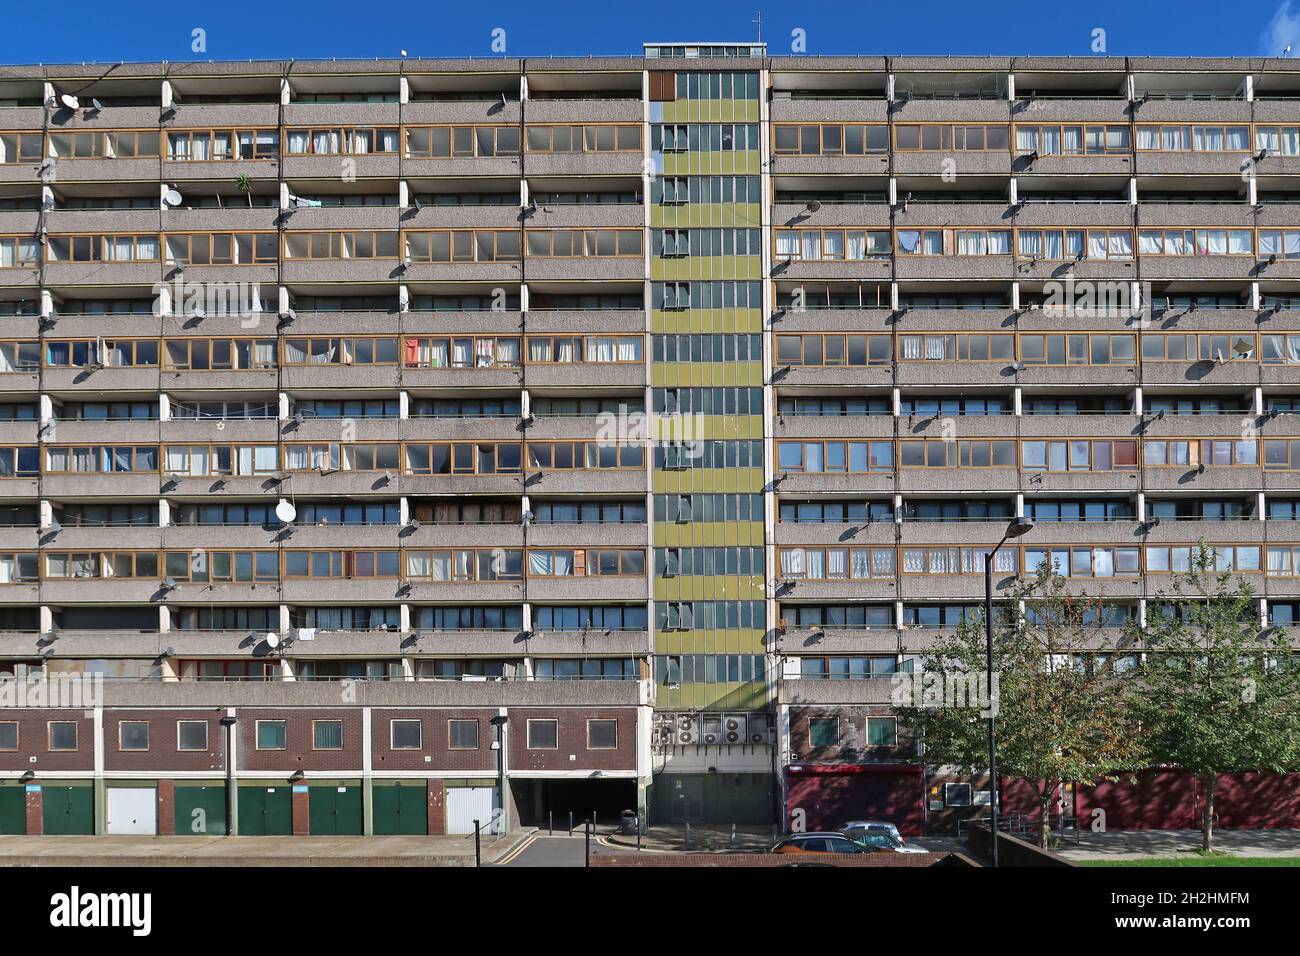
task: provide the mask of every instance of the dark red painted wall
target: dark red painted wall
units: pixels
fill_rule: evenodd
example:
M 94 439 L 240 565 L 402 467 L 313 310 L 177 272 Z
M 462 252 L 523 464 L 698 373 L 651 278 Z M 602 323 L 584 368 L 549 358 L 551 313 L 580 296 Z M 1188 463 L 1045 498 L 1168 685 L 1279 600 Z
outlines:
M 1126 778 L 1116 783 L 1102 782 L 1094 787 L 1077 787 L 1076 803 L 1081 826 L 1090 825 L 1095 807 L 1104 810 L 1106 829 L 1198 829 L 1204 797 L 1201 781 L 1181 771 L 1154 770 L 1140 773 L 1133 784 Z M 1258 829 L 1300 827 L 1300 774 L 1279 775 L 1257 774 L 1223 775 L 1217 777 L 1215 799 L 1216 824 L 1224 828 Z
M 921 767 L 838 767 L 822 765 L 798 769 L 791 767 L 786 768 L 786 793 L 785 826 L 789 832 L 793 811 L 804 810 L 804 827 L 805 831 L 836 830 L 851 820 L 877 820 L 895 823 L 904 836 L 921 836 L 924 825 L 923 799 L 924 791 Z
M 1101 781 L 1095 786 L 1075 785 L 1075 802 L 1080 828 L 1091 828 L 1097 809 L 1103 810 L 1106 830 L 1148 829 L 1199 829 L 1204 795 L 1200 780 L 1179 770 L 1150 769 L 1114 782 Z M 1217 826 L 1242 829 L 1300 828 L 1300 775 L 1243 774 L 1235 775 L 1222 774 L 1217 778 L 1215 804 Z M 1038 820 L 1037 796 L 1028 784 L 1019 780 L 1003 780 L 1003 813 L 1022 813 L 1027 819 Z M 1056 823 L 1055 804 L 1049 819 Z

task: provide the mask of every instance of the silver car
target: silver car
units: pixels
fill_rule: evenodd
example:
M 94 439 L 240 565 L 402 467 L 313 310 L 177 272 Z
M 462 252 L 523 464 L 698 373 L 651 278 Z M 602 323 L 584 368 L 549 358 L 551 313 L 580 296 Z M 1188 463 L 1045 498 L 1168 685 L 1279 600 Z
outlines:
M 861 840 L 869 836 L 887 838 L 894 846 L 895 852 L 908 853 L 923 853 L 928 852 L 921 848 L 907 845 L 905 839 L 901 837 L 896 825 L 891 823 L 879 821 L 854 821 L 845 825 L 841 831 L 846 837 L 856 840 Z

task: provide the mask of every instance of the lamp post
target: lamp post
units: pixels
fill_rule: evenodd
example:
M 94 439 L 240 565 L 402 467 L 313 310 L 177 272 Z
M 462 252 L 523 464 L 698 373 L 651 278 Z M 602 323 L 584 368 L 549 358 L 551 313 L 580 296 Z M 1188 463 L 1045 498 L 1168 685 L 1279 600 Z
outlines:
M 994 664 L 993 649 L 994 630 L 993 623 L 992 582 L 994 557 L 1008 540 L 1020 537 L 1031 531 L 1034 525 L 1032 520 L 1017 516 L 1009 524 L 1000 542 L 985 555 L 985 613 L 986 635 L 986 693 L 992 694 Z M 990 782 L 989 787 L 990 798 L 991 862 L 994 869 L 999 865 L 996 746 L 995 719 L 990 699 L 988 722 L 988 758 Z

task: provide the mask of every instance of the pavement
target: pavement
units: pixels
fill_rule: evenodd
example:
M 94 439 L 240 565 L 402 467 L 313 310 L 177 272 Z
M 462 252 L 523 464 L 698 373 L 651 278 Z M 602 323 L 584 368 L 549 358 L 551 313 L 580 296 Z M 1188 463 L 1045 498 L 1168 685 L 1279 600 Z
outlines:
M 1180 855 L 1200 850 L 1201 834 L 1199 830 L 1132 830 L 1104 832 L 1082 832 L 1078 845 L 1066 841 L 1056 848 L 1062 857 L 1073 861 L 1123 860 Z M 1218 829 L 1214 835 L 1214 850 L 1242 857 L 1300 857 L 1300 829 L 1246 830 Z
M 0 866 L 288 866 L 333 867 L 475 866 L 474 836 L 448 836 L 372 836 L 368 837 L 274 836 L 243 836 L 231 838 L 216 836 L 0 836 Z M 499 837 L 485 834 L 481 839 L 481 854 L 484 865 L 497 862 L 529 838 L 534 831 L 527 829 Z

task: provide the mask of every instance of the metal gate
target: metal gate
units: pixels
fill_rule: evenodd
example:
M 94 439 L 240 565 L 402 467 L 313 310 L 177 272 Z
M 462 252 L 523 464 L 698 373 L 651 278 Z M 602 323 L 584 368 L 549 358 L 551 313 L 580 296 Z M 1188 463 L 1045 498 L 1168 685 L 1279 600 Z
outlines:
M 81 786 L 43 785 L 42 789 L 43 819 L 42 832 L 48 835 L 94 835 L 94 797 L 92 786 Z
M 238 788 L 238 834 L 243 835 L 292 835 L 292 806 L 290 786 L 267 787 L 263 785 L 246 785 Z
M 483 832 L 497 833 L 499 826 L 500 797 L 496 787 L 447 787 L 446 792 L 447 834 L 466 834 L 474 832 L 474 819 L 479 820 Z
M 142 834 L 153 835 L 157 833 L 157 797 L 155 788 L 136 788 L 112 787 L 107 789 L 107 817 L 106 832 L 111 835 L 128 834 Z

